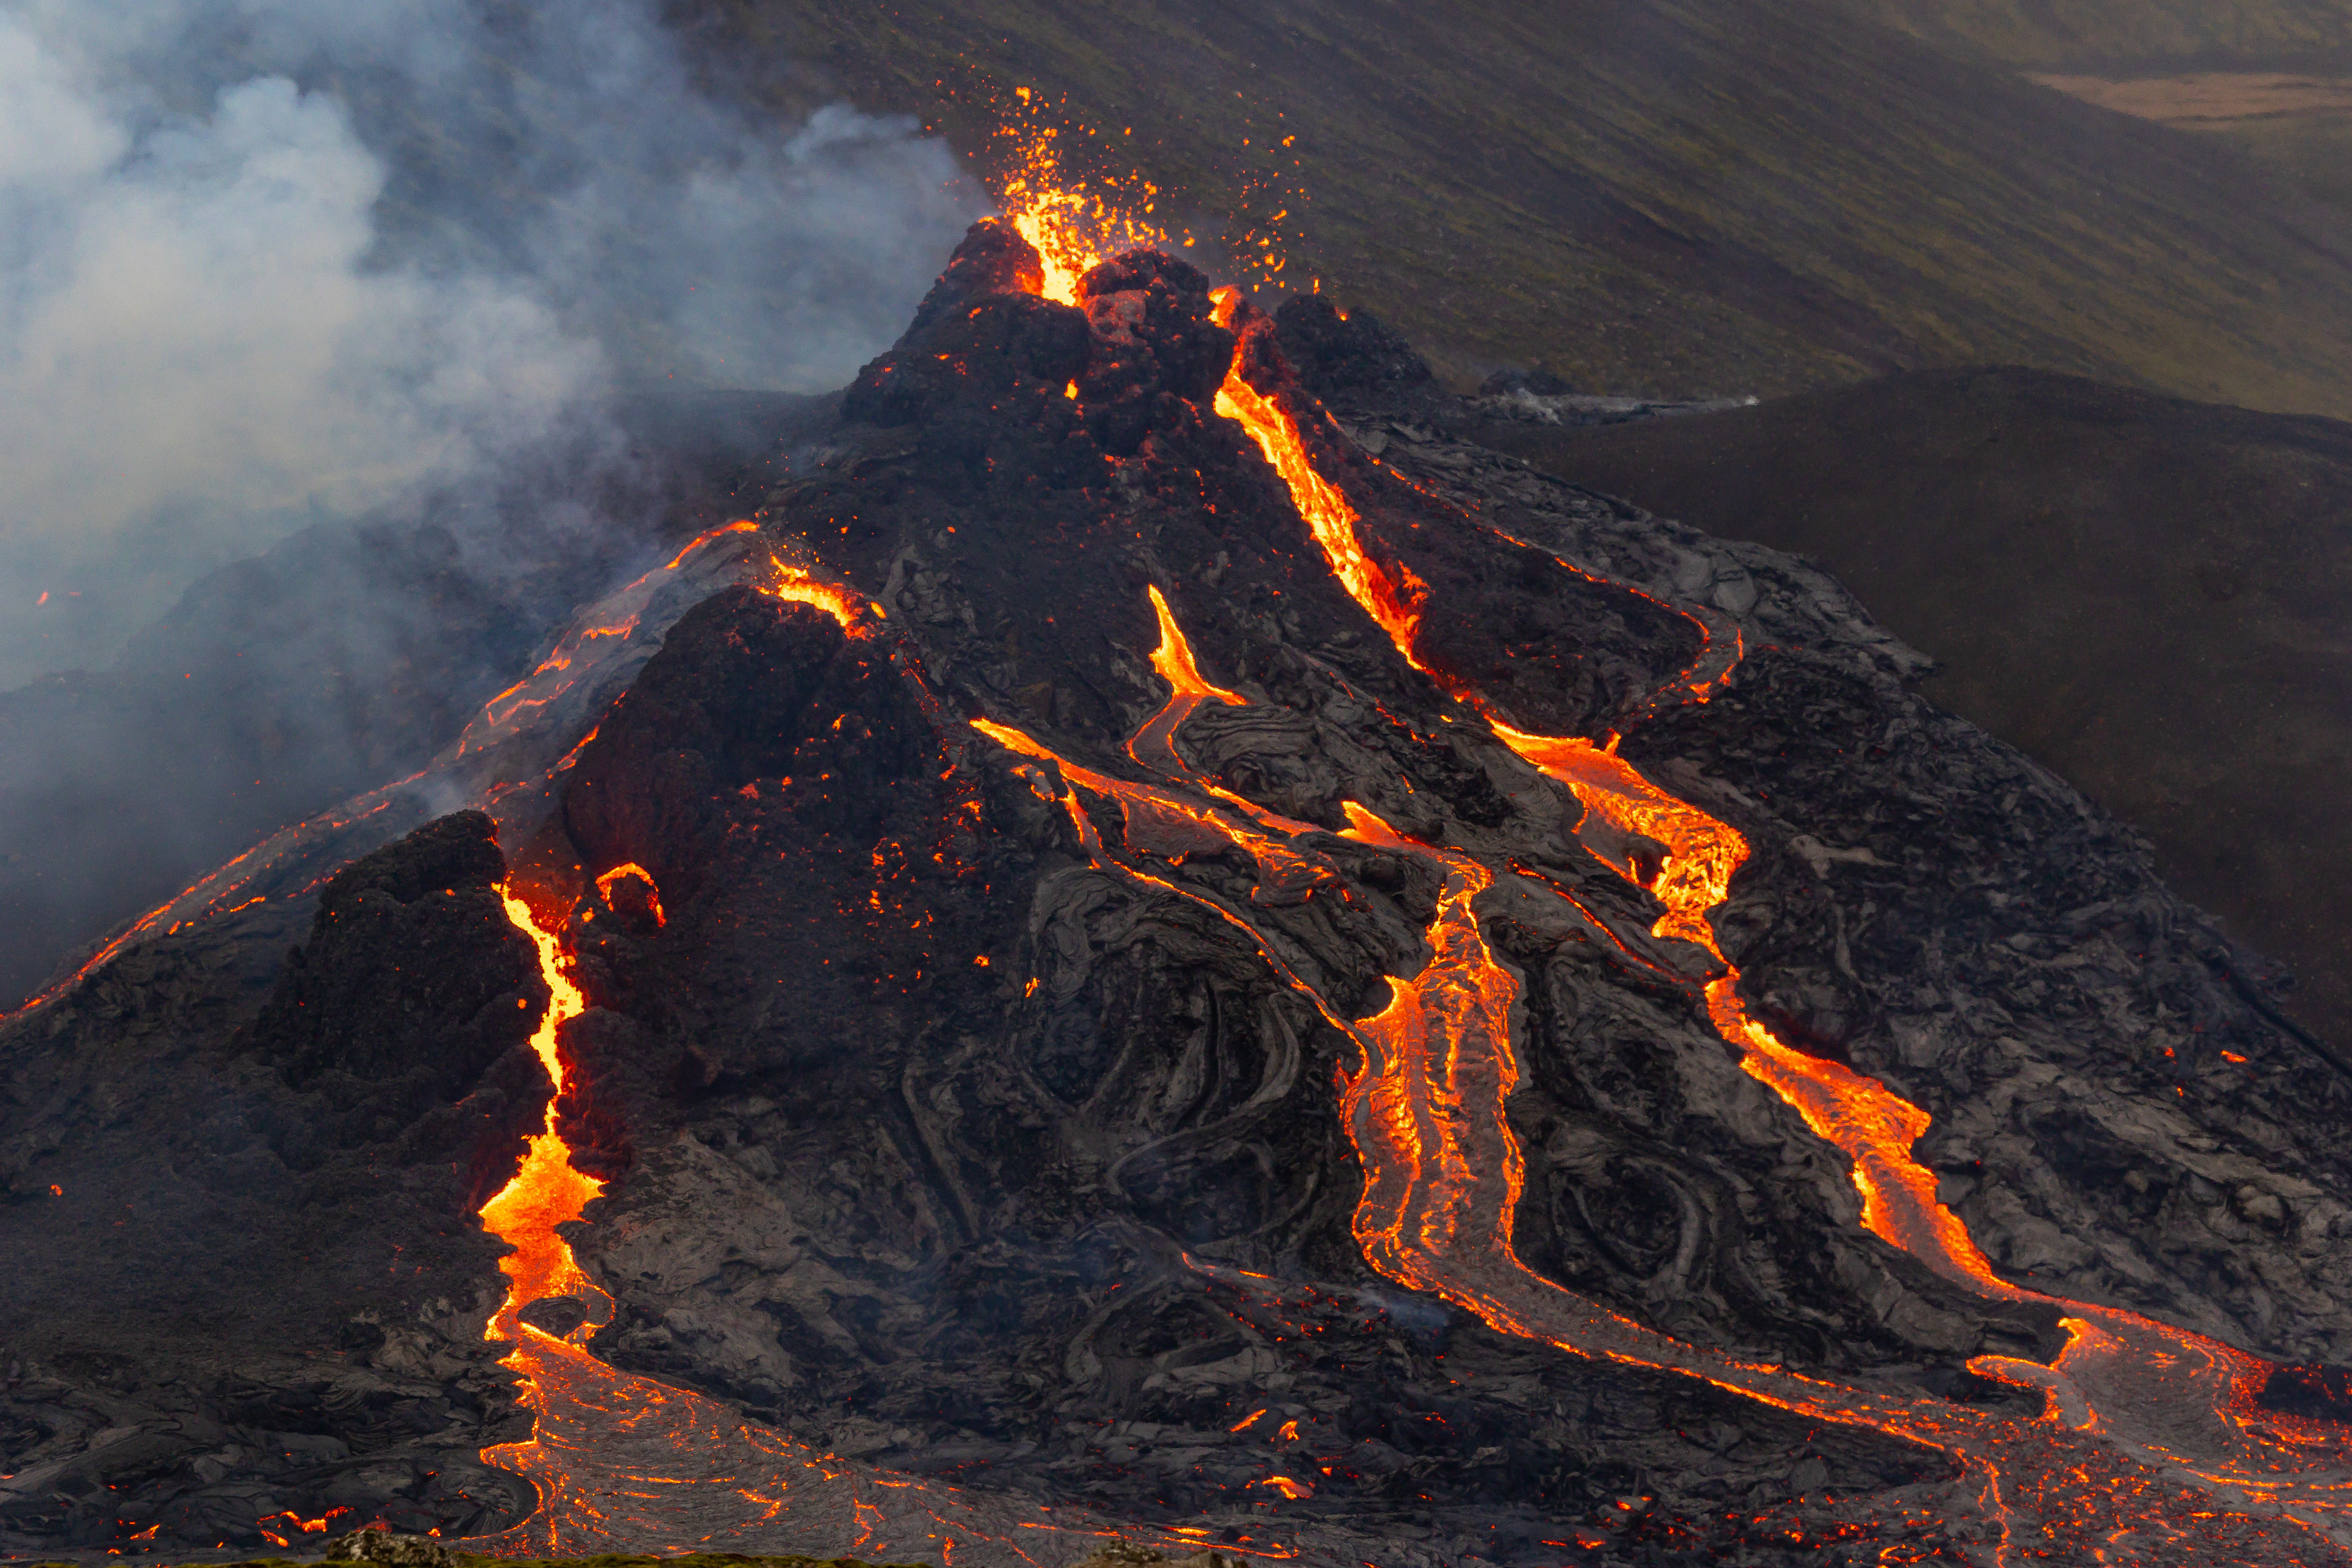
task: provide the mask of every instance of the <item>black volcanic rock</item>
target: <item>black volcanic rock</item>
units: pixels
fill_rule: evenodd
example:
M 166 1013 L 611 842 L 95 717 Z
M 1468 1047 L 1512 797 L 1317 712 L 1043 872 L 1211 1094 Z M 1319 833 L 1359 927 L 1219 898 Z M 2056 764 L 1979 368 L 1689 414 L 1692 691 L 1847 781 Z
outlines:
M 908 341 L 919 338 L 935 324 L 986 296 L 1038 295 L 1045 279 L 1039 254 L 1009 226 L 998 219 L 983 218 L 971 226 L 945 268 L 917 310 L 904 336 Z
M 1286 299 L 1275 315 L 1282 352 L 1306 391 L 1333 406 L 1351 411 L 1370 405 L 1390 408 L 1436 405 L 1443 394 L 1429 365 L 1411 345 L 1361 306 L 1347 311 L 1318 293 Z
M 1036 297 L 1034 288 L 1040 275 L 1036 253 L 1003 225 L 985 219 L 974 226 L 893 350 L 864 367 L 844 398 L 843 417 L 854 422 L 893 427 L 920 422 L 971 444 L 963 455 L 968 461 L 992 460 L 988 441 L 997 432 L 1031 429 L 1053 411 L 1045 399 L 1057 396 L 1085 369 L 1089 344 L 1085 319 L 1077 310 Z M 1060 421 L 1046 419 L 1049 436 L 1067 425 L 1067 412 Z M 1003 417 L 1008 399 L 1026 416 Z
M 738 827 L 741 810 L 729 796 L 755 800 L 777 819 L 770 833 L 793 842 L 867 847 L 894 813 L 893 799 L 935 754 L 935 741 L 885 654 L 870 641 L 852 639 L 823 611 L 736 587 L 708 600 L 686 616 L 583 752 L 564 795 L 564 824 L 593 870 L 635 862 L 652 872 L 668 916 L 687 911 L 709 881 L 719 839 Z
M 2281 1365 L 2273 1369 L 2259 1394 L 2261 1407 L 2292 1415 L 2338 1422 L 2352 1421 L 2352 1369 L 2324 1365 Z
M 472 1210 L 506 1179 L 548 1100 L 544 1075 L 527 1046 L 547 1000 L 530 943 L 508 923 L 494 887 L 505 864 L 478 812 L 439 820 L 345 868 L 320 890 L 304 947 L 286 942 L 313 901 L 262 902 L 188 933 L 133 946 L 88 983 L 0 1036 L 0 1174 L 8 1184 L 0 1209 L 0 1361 L 13 1367 L 0 1404 L 16 1488 L 0 1479 L 0 1542 L 100 1549 L 152 1523 L 182 1543 L 261 1545 L 259 1496 L 316 1519 L 335 1507 L 363 1508 L 418 1530 L 497 1524 L 528 1494 L 471 1451 L 514 1436 L 511 1390 L 479 1334 L 497 1289 L 497 1244 L 481 1233 Z M 112 1437 L 97 1448 L 82 1443 L 90 1400 L 102 1400 Z
M 507 871 L 488 816 L 465 811 L 439 820 L 339 872 L 321 890 L 309 943 L 289 952 L 282 978 L 248 1037 L 251 1048 L 278 1062 L 292 1089 L 322 1094 L 343 1111 L 344 1142 L 363 1142 L 408 1125 L 427 1108 L 464 1098 L 498 1058 L 527 1045 L 549 1000 L 532 945 L 509 921 L 498 889 Z
M 1179 405 L 1205 405 L 1223 377 L 1233 354 L 1233 335 L 1213 321 L 1208 279 L 1190 265 L 1156 252 L 1134 252 L 1098 264 L 1079 281 L 1093 346 L 1086 373 L 1076 386 L 1090 427 L 1108 455 L 1129 457 L 1152 430 L 1179 423 Z

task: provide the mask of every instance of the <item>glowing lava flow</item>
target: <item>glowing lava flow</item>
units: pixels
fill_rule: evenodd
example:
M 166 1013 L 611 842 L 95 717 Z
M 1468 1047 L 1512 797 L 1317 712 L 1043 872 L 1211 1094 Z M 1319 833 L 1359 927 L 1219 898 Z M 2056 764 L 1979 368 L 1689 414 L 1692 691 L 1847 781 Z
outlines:
M 1737 994 L 1738 973 L 1720 952 L 1708 916 L 1727 899 L 1730 880 L 1748 851 L 1738 831 L 1656 787 L 1616 754 L 1579 738 L 1535 736 L 1489 718 L 1492 729 L 1516 752 L 1569 789 L 1590 812 L 1627 836 L 1648 837 L 1667 847 L 1667 857 L 1653 879 L 1631 863 L 1606 862 L 1630 881 L 1645 886 L 1665 909 L 1652 935 L 1697 943 L 1720 969 L 1705 991 L 1709 1018 L 1728 1041 L 1744 1047 L 1741 1065 L 1800 1111 L 1812 1130 L 1853 1157 L 1867 1228 L 1989 1293 L 2010 1299 L 2022 1294 L 1997 1277 L 1958 1219 L 1934 1198 L 1935 1180 L 1908 1152 L 1929 1122 L 1926 1113 L 1843 1066 L 1790 1049 L 1748 1015 Z M 1353 506 L 1315 469 L 1293 418 L 1274 400 L 1259 395 L 1242 379 L 1239 355 L 1216 404 L 1220 412 L 1241 422 L 1282 477 L 1340 584 L 1388 635 L 1400 654 L 1418 668 L 1412 646 L 1426 590 L 1406 571 L 1404 594 L 1361 549 Z M 1703 702 L 1721 676 L 1689 691 Z M 1517 1153 L 1512 1149 L 1510 1185 L 1516 1197 Z M 1220 303 L 1229 314 L 1234 297 L 1228 289 Z M 1483 709 L 1475 692 L 1462 693 Z
M 1059 790 L 1031 783 L 1063 805 L 1097 867 L 1142 888 L 1192 901 L 1242 931 L 1280 977 L 1359 1046 L 1363 1067 L 1348 1083 L 1344 1116 L 1363 1159 L 1366 1186 L 1352 1225 L 1370 1261 L 1393 1280 L 1454 1300 L 1505 1331 L 1541 1340 L 1575 1353 L 1687 1373 L 1808 1416 L 1870 1426 L 1927 1445 L 1980 1456 L 2007 1435 L 2002 1424 L 1963 1408 L 1832 1384 L 1680 1342 L 1570 1293 L 1521 1266 L 1509 1242 L 1523 1167 L 1503 1109 L 1517 1075 L 1507 1028 L 1517 984 L 1489 952 L 1471 907 L 1492 876 L 1472 858 L 1405 839 L 1360 805 L 1349 803 L 1347 837 L 1431 861 L 1444 876 L 1437 913 L 1427 932 L 1432 958 L 1412 980 L 1391 979 L 1390 1004 L 1371 1018 L 1352 1022 L 1281 955 L 1282 942 L 1253 910 L 1128 863 L 1112 852 L 1069 784 L 1118 801 L 1127 820 L 1129 848 L 1163 855 L 1171 821 L 1248 851 L 1266 879 L 1337 874 L 1325 856 L 1302 844 L 1278 841 L 1213 807 L 1157 786 L 1114 779 L 1071 762 L 1012 727 L 975 719 L 973 728 L 1021 755 L 1055 763 L 1066 784 Z M 1177 687 L 1146 731 L 1180 705 L 1197 710 L 1196 694 Z M 1171 668 L 1194 668 L 1188 654 Z
M 1238 354 L 1215 398 L 1215 412 L 1242 425 L 1287 486 L 1295 503 L 1345 589 L 1375 620 L 1410 663 L 1421 667 L 1412 649 L 1427 586 L 1402 567 L 1394 575 L 1365 553 L 1357 531 L 1358 514 L 1341 492 L 1313 468 L 1293 416 L 1276 401 L 1260 394 L 1243 378 Z M 1226 287 L 1213 296 L 1219 325 L 1231 325 L 1240 300 L 1239 290 Z
M 2273 1510 L 2341 1547 L 2352 1547 L 2352 1446 L 2344 1428 L 2255 1411 L 2252 1394 L 2267 1367 L 2244 1352 L 2125 1311 L 2063 1301 L 2072 1341 L 2054 1368 L 1991 1356 L 1969 1363 L 1980 1373 L 2045 1389 L 2051 1412 L 2042 1423 L 2011 1424 L 1937 1399 L 1895 1400 L 1736 1363 L 1643 1330 L 1542 1279 L 1517 1260 L 1510 1242 L 1524 1163 L 1503 1110 L 1517 1069 L 1507 1017 L 1517 985 L 1487 952 L 1469 904 L 1491 877 L 1468 856 L 1409 843 L 1351 805 L 1352 836 L 1437 860 L 1447 873 L 1427 969 L 1412 982 L 1394 981 L 1389 1008 L 1349 1027 L 1366 1058 L 1349 1089 L 1349 1122 L 1367 1172 L 1354 1231 L 1374 1266 L 1399 1282 L 1446 1296 L 1503 1331 L 1545 1340 L 1570 1351 L 1678 1370 L 1806 1414 L 1860 1423 L 1950 1452 L 1984 1474 L 1990 1512 L 2007 1521 L 2000 1490 L 2033 1499 L 2032 1519 L 2046 1541 L 2079 1546 L 2095 1561 L 2264 1562 L 2263 1530 L 2241 1507 Z M 1748 849 L 1738 831 L 1659 789 L 1612 752 L 1576 738 L 1538 736 L 1495 724 L 1503 742 L 1575 795 L 1595 819 L 1667 847 L 1657 873 L 1611 862 L 1664 905 L 1653 935 L 1697 943 L 1719 967 L 1704 990 L 1708 1016 L 1750 1073 L 1794 1108 L 1815 1133 L 1850 1155 L 1867 1228 L 1947 1275 L 1996 1299 L 2032 1297 L 1999 1278 L 1910 1152 L 1929 1118 L 1875 1080 L 1788 1047 L 1747 1013 L 1709 921 Z M 1241 382 L 1238 359 L 1217 407 L 1244 425 L 1286 482 L 1339 580 L 1410 663 L 1421 600 L 1380 574 L 1360 547 L 1355 510 L 1313 467 L 1294 420 Z M 1729 668 L 1685 688 L 1703 701 Z
M 757 591 L 782 601 L 810 605 L 831 616 L 852 637 L 866 637 L 873 632 L 866 616 L 878 620 L 887 618 L 883 606 L 858 595 L 844 585 L 821 581 L 807 569 L 774 559 L 772 564 L 775 574 L 773 581 L 757 586 Z
M 485 1328 L 485 1338 L 509 1342 L 539 1331 L 519 1322 L 519 1313 L 532 1302 L 554 1297 L 604 1295 L 579 1268 L 570 1247 L 555 1227 L 580 1218 L 585 1205 L 603 1191 L 603 1182 L 572 1169 L 569 1150 L 557 1130 L 557 1099 L 564 1088 L 564 1070 L 557 1047 L 559 1028 L 585 1009 L 583 995 L 566 971 L 556 935 L 541 927 L 523 899 L 501 889 L 509 921 L 534 942 L 541 974 L 551 996 L 531 1044 L 549 1078 L 551 1092 L 542 1131 L 529 1139 L 526 1154 L 514 1177 L 478 1210 L 486 1229 L 516 1249 L 499 1263 L 510 1281 L 507 1299 Z M 497 1463 L 518 1445 L 485 1451 L 485 1461 Z M 574 1333 L 582 1342 L 594 1331 L 585 1322 Z
M 605 638 L 625 638 L 635 631 L 644 605 L 638 600 L 639 607 L 614 623 L 576 628 L 567 633 L 528 676 L 489 700 L 458 742 L 458 753 L 482 747 L 527 711 L 547 707 L 571 682 L 551 678 L 570 668 L 590 643 Z M 675 573 L 699 552 L 725 535 L 757 531 L 755 521 L 740 520 L 705 531 L 683 546 L 670 561 L 620 590 L 613 598 L 626 603 L 656 577 Z
M 1690 942 L 1705 949 L 1719 968 L 1704 990 L 1709 1019 L 1727 1040 L 1742 1047 L 1741 1066 L 1798 1110 L 1814 1132 L 1852 1157 L 1866 1228 L 1991 1296 L 2015 1300 L 2023 1294 L 1999 1279 L 1957 1217 L 1935 1199 L 1935 1177 L 1911 1159 L 1909 1152 L 1930 1121 L 1925 1112 L 1840 1063 L 1794 1051 L 1748 1015 L 1737 992 L 1738 971 L 1724 957 L 1707 917 L 1727 899 L 1730 879 L 1748 853 L 1745 838 L 1727 825 L 1658 789 L 1624 760 L 1581 739 L 1533 735 L 1490 720 L 1494 732 L 1523 758 L 1570 790 L 1588 811 L 1626 835 L 1647 837 L 1669 847 L 1655 876 L 1645 880 L 1637 866 L 1607 861 L 1625 879 L 1646 887 L 1665 909 L 1651 932 L 1654 937 Z
M 2114 1332 L 2074 1320 L 2074 1342 L 2057 1367 L 1979 1357 L 1979 1371 L 2049 1391 L 2051 1415 L 2029 1422 L 1933 1398 L 1833 1384 L 1676 1341 L 1574 1294 L 1525 1268 L 1510 1241 L 1524 1171 L 1505 1109 L 1518 1072 L 1509 1031 L 1517 983 L 1487 949 L 1473 905 L 1493 876 L 1471 856 L 1409 840 L 1352 802 L 1346 837 L 1430 861 L 1444 876 L 1424 965 L 1411 980 L 1391 978 L 1389 1004 L 1370 1018 L 1349 1021 L 1280 955 L 1284 942 L 1255 910 L 1126 862 L 1108 846 L 1073 790 L 1031 784 L 1063 805 L 1097 867 L 1140 888 L 1197 903 L 1246 935 L 1276 973 L 1359 1046 L 1363 1066 L 1346 1084 L 1344 1112 L 1366 1174 L 1352 1228 L 1369 1260 L 1391 1279 L 1453 1300 L 1502 1331 L 1538 1340 L 1572 1353 L 1690 1375 L 1810 1418 L 1857 1425 L 1949 1453 L 1976 1489 L 2001 1563 L 2011 1562 L 2014 1533 L 2032 1537 L 2021 1552 L 2111 1563 L 2251 1564 L 2305 1562 L 2273 1534 L 2287 1521 L 2342 1544 L 2345 1471 L 2281 1475 L 2280 1446 L 2305 1445 L 2315 1458 L 2339 1460 L 2342 1434 L 2307 1422 L 2255 1453 L 2242 1373 L 2261 1363 L 2158 1324 L 2165 1352 L 2145 1343 L 2126 1354 Z M 1328 868 L 1310 844 L 1277 841 L 1202 803 L 1155 786 L 1110 778 L 1064 759 L 1023 732 L 982 719 L 973 728 L 1023 755 L 1055 763 L 1066 782 L 1118 802 L 1127 820 L 1129 851 L 1166 856 L 1171 822 L 1248 850 L 1266 878 Z M 2175 1435 L 2231 1462 L 2191 1466 L 2145 1426 L 2123 1431 L 2093 1405 L 2103 1388 L 2134 1408 L 2176 1409 L 2183 1397 L 2235 1410 L 2238 1426 L 2218 1442 L 2210 1424 Z M 1163 670 L 1172 695 L 1145 730 L 1201 705 L 1197 666 L 1163 614 Z M 1615 785 L 1658 811 L 1669 801 L 1626 769 Z M 2264 1413 L 2263 1434 L 2294 1426 Z M 2139 1321 L 2107 1312 L 2109 1327 Z

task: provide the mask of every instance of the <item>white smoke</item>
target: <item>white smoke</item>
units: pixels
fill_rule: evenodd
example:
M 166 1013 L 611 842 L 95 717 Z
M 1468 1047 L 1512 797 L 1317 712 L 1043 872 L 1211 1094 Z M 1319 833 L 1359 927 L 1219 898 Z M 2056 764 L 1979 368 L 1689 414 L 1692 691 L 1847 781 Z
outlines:
M 615 449 L 607 414 L 617 389 L 649 383 L 814 390 L 839 384 L 896 333 L 969 214 L 950 154 L 908 125 L 829 108 L 799 128 L 770 126 L 702 94 L 644 0 L 492 5 L 490 0 L 0 0 L 0 689 L 45 669 L 100 663 L 198 574 L 321 519 L 355 516 L 529 460 L 585 474 Z

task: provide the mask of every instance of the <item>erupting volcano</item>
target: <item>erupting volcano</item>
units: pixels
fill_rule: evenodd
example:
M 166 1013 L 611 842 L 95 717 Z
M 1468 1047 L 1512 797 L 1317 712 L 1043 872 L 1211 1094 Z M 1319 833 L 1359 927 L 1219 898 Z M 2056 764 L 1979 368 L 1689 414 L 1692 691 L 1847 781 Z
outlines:
M 866 367 L 814 438 L 779 441 L 775 489 L 595 606 L 427 773 L 278 838 L 142 921 L 6 1027 L 11 1247 L 66 1249 L 159 1214 L 158 1268 L 90 1331 L 194 1310 L 210 1379 L 162 1386 L 178 1340 L 102 1364 L 68 1333 L 10 1387 L 46 1432 L 0 1489 L 9 1549 L 135 1541 L 180 1551 L 338 1510 L 510 1556 L 695 1547 L 1056 1566 L 1102 1544 L 1412 1568 L 1465 1563 L 2314 1563 L 2352 1561 L 2352 1282 L 2334 1244 L 2352 1225 L 2352 1173 L 2326 1133 L 2346 1089 L 2223 980 L 2210 929 L 2157 884 L 2135 842 L 2053 778 L 1916 696 L 1918 659 L 1802 563 L 1707 539 L 1448 438 L 1450 398 L 1376 321 L 1301 296 L 1273 316 L 1031 172 L 1008 218 L 975 225 L 895 348 Z M 217 1307 L 227 1278 L 323 1280 L 247 1319 Z M 18 1285 L 17 1318 L 91 1289 L 91 1264 Z

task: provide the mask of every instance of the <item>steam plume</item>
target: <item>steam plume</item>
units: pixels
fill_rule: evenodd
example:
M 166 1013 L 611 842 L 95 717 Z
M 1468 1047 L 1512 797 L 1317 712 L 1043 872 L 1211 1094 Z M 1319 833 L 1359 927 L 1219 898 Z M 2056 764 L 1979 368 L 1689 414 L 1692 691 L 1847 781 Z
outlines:
M 67 951 L 153 905 L 268 832 L 415 768 L 524 668 L 550 627 L 646 549 L 646 522 L 677 489 L 642 438 L 652 393 L 698 388 L 829 389 L 894 338 L 972 211 L 950 154 L 910 124 L 833 107 L 784 125 L 701 89 L 647 0 L 0 0 L 0 1008 L 30 993 Z
M 774 128 L 696 89 L 672 40 L 640 0 L 513 5 L 488 0 L 391 0 L 325 6 L 303 0 L 164 0 L 128 8 L 92 0 L 0 0 L 0 689 L 47 668 L 102 663 L 196 576 L 318 520 L 378 511 L 561 449 L 562 471 L 607 473 L 619 459 L 610 417 L 615 394 L 644 383 L 816 389 L 838 384 L 892 335 L 968 214 L 950 154 L 907 124 L 829 107 L 797 128 Z

